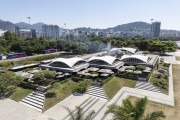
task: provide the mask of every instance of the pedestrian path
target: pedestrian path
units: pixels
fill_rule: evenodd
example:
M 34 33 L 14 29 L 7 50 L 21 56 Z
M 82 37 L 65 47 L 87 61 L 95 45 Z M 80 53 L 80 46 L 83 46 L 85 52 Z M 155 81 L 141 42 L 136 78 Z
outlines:
M 138 81 L 135 87 L 136 88 L 150 91 L 160 93 L 162 93 L 162 91 L 158 88 L 152 84 L 148 82 L 142 81 Z
M 41 112 L 43 112 L 45 97 L 45 93 L 41 92 L 33 92 L 26 97 L 19 102 L 21 103 L 32 108 L 37 110 Z
M 93 86 L 90 86 L 88 90 L 87 89 L 86 94 L 91 95 L 96 97 L 101 98 L 108 100 L 108 97 L 105 92 L 102 86 L 95 85 L 91 85 Z

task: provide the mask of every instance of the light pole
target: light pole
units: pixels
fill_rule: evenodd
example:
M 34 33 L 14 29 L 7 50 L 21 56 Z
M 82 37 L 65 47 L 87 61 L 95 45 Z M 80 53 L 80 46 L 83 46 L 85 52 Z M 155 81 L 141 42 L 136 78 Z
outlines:
M 150 19 L 151 21 L 151 26 L 150 37 L 154 36 L 153 35 L 153 28 L 154 30 L 153 25 L 153 20 L 155 19 Z
M 29 22 L 29 31 L 30 29 L 30 21 L 31 17 L 27 17 L 27 18 Z

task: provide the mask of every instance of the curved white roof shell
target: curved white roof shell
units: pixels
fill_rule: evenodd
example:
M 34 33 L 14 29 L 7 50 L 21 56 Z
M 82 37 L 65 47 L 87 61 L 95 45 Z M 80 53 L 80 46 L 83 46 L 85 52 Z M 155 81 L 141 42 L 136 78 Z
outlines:
M 89 62 L 95 60 L 100 60 L 105 62 L 111 65 L 113 64 L 113 62 L 117 59 L 115 57 L 109 56 L 102 56 L 100 57 L 92 57 L 87 61 Z
M 130 51 L 128 52 L 135 53 L 136 51 L 136 49 L 132 48 L 122 47 L 121 50 Z
M 85 61 L 81 58 L 76 57 L 72 58 L 61 58 L 53 59 L 52 62 L 61 62 L 66 64 L 70 67 L 73 67 L 76 63 L 80 61 Z
M 123 55 L 121 59 L 121 60 L 134 58 L 137 59 L 138 59 L 146 63 L 148 62 L 148 57 L 143 55 Z
M 110 52 L 117 51 L 121 51 L 121 48 L 112 48 Z

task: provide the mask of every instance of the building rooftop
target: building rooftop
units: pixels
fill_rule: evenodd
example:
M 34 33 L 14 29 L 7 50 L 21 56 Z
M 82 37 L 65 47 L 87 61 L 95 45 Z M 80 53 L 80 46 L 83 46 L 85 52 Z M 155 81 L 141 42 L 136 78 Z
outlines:
M 148 56 L 140 55 L 123 55 L 121 59 L 122 60 L 132 58 L 138 59 L 146 63 L 148 62 L 148 58 L 150 58 Z

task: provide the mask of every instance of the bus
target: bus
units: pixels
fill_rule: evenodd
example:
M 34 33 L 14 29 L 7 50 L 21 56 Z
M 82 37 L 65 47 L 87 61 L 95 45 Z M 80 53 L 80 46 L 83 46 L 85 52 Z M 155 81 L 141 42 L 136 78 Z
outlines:
M 0 53 L 0 60 L 2 60 L 2 55 Z
M 6 59 L 12 59 L 17 58 L 26 57 L 26 55 L 27 57 L 26 52 L 24 52 L 20 53 L 8 54 L 6 55 Z
M 57 50 L 55 49 L 46 49 L 48 50 L 43 50 L 43 54 L 48 54 L 57 52 Z

